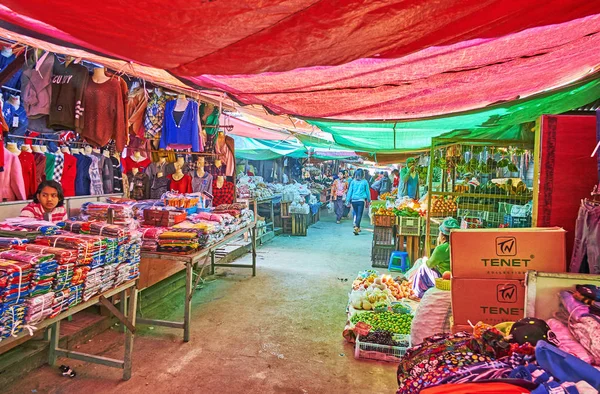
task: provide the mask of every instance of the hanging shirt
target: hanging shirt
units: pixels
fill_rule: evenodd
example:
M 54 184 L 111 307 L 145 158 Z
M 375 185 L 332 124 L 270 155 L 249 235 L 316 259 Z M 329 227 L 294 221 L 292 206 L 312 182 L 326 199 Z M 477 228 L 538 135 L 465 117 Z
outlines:
M 90 195 L 91 189 L 91 181 L 90 174 L 89 170 L 92 163 L 92 159 L 88 156 L 81 154 L 75 154 L 77 161 L 77 169 L 75 183 L 75 193 L 77 196 Z
M 29 62 L 24 66 L 24 70 L 21 76 L 21 98 L 24 104 L 25 110 L 29 118 L 36 118 L 44 115 L 48 115 L 50 111 L 52 92 L 52 83 L 51 83 L 55 58 L 53 53 L 46 53 L 41 65 L 37 66 L 37 62 L 33 60 Z
M 170 180 L 169 189 L 176 192 L 181 193 L 192 193 L 191 179 L 190 175 L 184 174 L 182 178 L 176 181 L 173 177 L 174 174 L 170 174 L 166 177 Z
M 21 102 L 19 108 L 16 108 L 8 101 L 4 103 L 3 110 L 3 116 L 8 125 L 10 134 L 22 136 L 26 134 L 28 126 L 29 121 L 24 107 L 22 101 Z M 22 142 L 20 138 L 17 142 L 20 146 Z M 10 141 L 10 137 L 7 139 Z
M 42 153 L 38 152 L 34 152 L 33 154 L 34 156 L 36 168 L 36 172 L 35 176 L 36 182 L 36 190 L 39 185 L 42 181 L 46 179 L 46 173 L 45 175 L 46 165 L 46 156 Z
M 198 103 L 194 101 L 189 101 L 179 122 L 176 121 L 173 112 L 177 103 L 177 99 L 166 102 L 165 113 L 162 131 L 159 147 L 163 149 L 169 148 L 174 149 L 192 149 L 193 152 L 202 152 L 203 148 L 199 132 L 198 121 Z
M 22 151 L 19 155 L 19 160 L 21 165 L 23 178 L 25 189 L 27 199 L 32 199 L 37 191 L 36 170 L 35 158 L 32 152 Z
M 130 198 L 137 200 L 144 200 L 150 198 L 150 184 L 148 176 L 142 172 L 138 172 L 137 174 L 129 176 Z
M 150 193 L 150 199 L 160 199 L 164 193 L 169 191 L 170 180 L 166 175 L 161 177 L 155 177 L 152 182 Z
M 128 127 L 127 112 L 128 91 L 127 86 L 123 79 L 117 76 L 113 76 L 105 82 L 101 83 L 96 83 L 91 77 L 84 91 L 85 112 L 84 127 L 80 134 L 89 142 L 94 145 L 100 147 L 105 147 L 112 138 L 115 142 L 117 151 L 122 152 L 127 142 L 127 131 Z
M 64 164 L 63 173 L 60 181 L 63 188 L 63 192 L 65 197 L 71 197 L 76 195 L 75 190 L 75 184 L 77 173 L 77 160 L 75 156 L 71 154 L 67 153 L 63 153 L 64 160 Z
M 54 155 L 55 157 L 55 161 L 53 175 L 52 179 L 55 181 L 60 183 L 62 177 L 64 166 L 64 155 L 61 151 L 57 151 Z
M 149 139 L 153 139 L 160 138 L 160 135 L 163 125 L 167 97 L 165 94 L 159 95 L 154 92 L 149 97 L 144 118 L 145 136 Z
M 129 173 L 131 172 L 133 168 L 137 168 L 142 172 L 153 162 L 147 158 L 142 158 L 142 160 L 138 161 L 134 160 L 133 157 L 127 156 L 129 157 L 124 158 L 122 163 L 123 167 L 123 172 L 125 173 Z
M 218 188 L 217 183 L 217 179 L 214 179 L 213 184 L 213 207 L 217 207 L 223 204 L 232 204 L 234 199 L 234 186 L 232 182 L 224 181 L 222 188 Z
M 54 176 L 54 169 L 56 160 L 56 156 L 50 152 L 46 152 L 45 154 L 46 158 L 46 165 L 45 172 L 46 180 L 52 180 Z
M 122 193 L 124 192 L 123 179 L 122 175 L 121 166 L 119 160 L 113 156 L 111 156 L 110 159 L 112 163 L 113 169 L 113 193 Z
M 235 160 L 233 154 L 226 143 L 226 137 L 220 134 L 217 138 L 216 149 L 216 153 L 219 154 L 225 168 L 225 176 L 233 176 L 235 172 Z
M 56 58 L 54 64 L 52 82 L 52 98 L 51 102 L 48 127 L 58 130 L 66 129 L 81 132 L 84 124 L 84 94 L 89 78 L 89 72 L 84 66 L 77 64 L 71 63 L 67 66 Z
M 203 177 L 198 176 L 197 172 L 195 170 L 192 174 L 192 189 L 194 193 L 199 193 L 206 192 L 212 195 L 212 189 L 213 179 L 212 175 L 206 172 L 205 172 Z
M 129 93 L 127 106 L 128 110 L 128 131 L 130 135 L 134 135 L 140 138 L 144 138 L 145 131 L 143 126 L 145 113 L 147 109 L 148 100 L 144 87 L 139 87 Z
M 91 160 L 91 164 L 89 168 L 90 184 L 90 195 L 100 195 L 104 194 L 102 180 L 102 178 L 99 167 L 99 161 L 98 157 L 92 155 L 88 156 Z
M 92 153 L 92 156 L 98 157 L 98 167 L 101 175 L 102 183 L 104 194 L 109 194 L 113 192 L 113 172 L 112 161 L 107 157 L 100 153 Z
M 26 199 L 26 195 L 21 165 L 17 156 L 6 149 L 4 155 L 5 162 L 4 163 L 4 171 L 0 173 L 0 201 L 21 201 Z

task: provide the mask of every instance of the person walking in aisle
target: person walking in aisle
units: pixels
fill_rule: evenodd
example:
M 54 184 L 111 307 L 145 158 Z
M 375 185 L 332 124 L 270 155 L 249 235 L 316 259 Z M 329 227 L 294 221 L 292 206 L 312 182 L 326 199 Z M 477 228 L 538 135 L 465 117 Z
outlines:
M 348 184 L 344 179 L 344 175 L 343 171 L 339 171 L 337 179 L 333 183 L 331 190 L 331 200 L 334 205 L 334 211 L 336 215 L 336 223 L 340 224 L 344 211 L 344 201 L 348 188 Z
M 365 207 L 371 201 L 370 196 L 370 189 L 368 183 L 364 178 L 364 171 L 361 169 L 357 169 L 355 173 L 354 179 L 351 183 L 347 193 L 346 202 L 347 205 L 352 204 L 354 219 L 354 234 L 359 236 L 362 217 Z

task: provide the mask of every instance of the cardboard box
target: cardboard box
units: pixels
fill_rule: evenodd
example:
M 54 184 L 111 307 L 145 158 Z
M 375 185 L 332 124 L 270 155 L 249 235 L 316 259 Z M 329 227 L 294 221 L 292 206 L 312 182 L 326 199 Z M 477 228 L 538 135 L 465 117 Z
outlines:
M 524 317 L 525 293 L 524 282 L 517 280 L 495 279 L 460 279 L 452 278 L 451 290 L 453 321 L 454 326 L 469 325 L 469 321 L 474 325 L 480 321 L 493 325 L 507 321 L 516 321 Z
M 454 334 L 464 331 L 468 333 L 473 333 L 473 328 L 469 325 L 452 325 L 451 328 L 451 333 Z
M 527 271 L 532 270 L 547 272 L 566 272 L 565 243 L 565 230 L 558 228 L 511 228 L 507 229 L 486 229 L 456 230 L 452 231 L 450 243 L 451 257 L 451 269 L 453 278 L 488 279 L 514 279 L 523 280 Z

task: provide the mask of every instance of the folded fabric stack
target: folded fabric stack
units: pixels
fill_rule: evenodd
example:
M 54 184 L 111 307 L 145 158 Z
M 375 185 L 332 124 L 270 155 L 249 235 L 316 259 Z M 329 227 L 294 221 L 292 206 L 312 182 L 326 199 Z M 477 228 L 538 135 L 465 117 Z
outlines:
M 153 252 L 157 251 L 158 247 L 158 241 L 160 234 L 168 230 L 166 228 L 158 227 L 144 227 L 140 229 L 142 236 L 142 241 L 141 250 Z
M 89 233 L 89 230 L 87 232 L 85 229 L 86 225 L 89 229 L 89 223 L 85 221 L 72 220 L 68 220 L 64 222 L 63 229 L 70 232 L 77 233 Z
M 84 284 L 85 280 L 86 280 L 87 274 L 90 270 L 90 266 L 75 266 L 73 270 L 73 275 L 71 281 L 71 286 Z
M 33 267 L 33 275 L 31 279 L 29 296 L 34 297 L 45 294 L 51 291 L 57 270 L 57 265 L 53 254 L 39 254 L 18 250 L 9 250 L 7 251 L 0 252 L 0 259 L 10 260 L 30 263 Z
M 53 290 L 55 291 L 62 290 L 66 289 L 71 286 L 72 281 L 75 267 L 75 263 L 70 263 L 68 264 L 59 264 L 57 267 L 55 279 L 53 285 Z
M 41 225 L 35 222 L 29 223 L 25 222 L 23 223 L 15 224 L 15 227 L 26 231 L 33 232 L 38 232 L 44 235 L 52 235 L 56 234 L 61 231 L 61 227 L 54 225 Z
M 108 218 L 108 210 L 112 208 L 113 216 L 113 223 L 118 224 L 130 224 L 134 216 L 132 207 L 128 205 L 96 202 L 82 204 L 81 211 L 81 217 L 96 221 L 102 221 L 106 222 Z
M 85 280 L 84 287 L 83 286 L 84 291 L 82 297 L 83 301 L 87 301 L 100 292 L 102 286 L 102 282 L 104 270 L 102 266 L 94 268 L 89 271 Z
M 25 323 L 25 318 L 27 310 L 25 305 L 22 301 L 21 303 L 9 306 L 5 305 L 1 310 L 0 317 L 0 339 L 3 339 L 15 336 L 23 330 Z
M 7 248 L 12 247 L 18 245 L 25 245 L 27 241 L 21 238 L 13 237 L 0 237 L 0 248 Z
M 30 282 L 34 272 L 32 264 L 30 263 L 0 259 L 0 300 L 4 306 L 22 304 L 29 295 L 30 291 Z
M 58 248 L 47 246 L 35 244 L 25 243 L 14 245 L 13 244 L 12 249 L 20 250 L 40 254 L 53 254 L 55 259 L 58 264 L 64 264 L 75 263 L 77 259 L 77 252 L 72 249 Z
M 127 255 L 127 260 L 129 264 L 130 268 L 129 273 L 128 280 L 133 280 L 138 278 L 140 274 L 139 270 L 139 266 L 141 258 L 141 234 L 138 234 L 132 237 Z
M 80 284 L 73 286 L 69 289 L 68 308 L 71 308 L 81 303 L 83 299 L 84 290 L 84 286 L 83 284 Z
M 71 289 L 68 288 L 54 292 L 54 299 L 52 305 L 52 311 L 49 318 L 53 318 L 57 316 L 61 313 L 66 311 L 69 307 L 70 290 Z
M 115 283 L 117 268 L 118 266 L 115 264 L 110 264 L 102 267 L 103 271 L 102 272 L 101 279 L 100 294 L 115 287 Z
M 191 232 L 175 231 L 167 230 L 159 235 L 158 246 L 158 252 L 182 253 L 181 254 L 191 253 L 195 251 L 199 248 L 198 235 L 195 231 Z M 186 229 L 176 229 L 179 230 L 188 230 Z
M 598 333 L 600 333 L 600 317 L 590 313 L 590 305 L 578 300 L 584 296 L 579 293 L 574 291 L 567 291 L 563 290 L 559 294 L 560 305 L 559 310 L 554 316 L 568 327 L 575 340 L 584 348 L 591 358 L 594 365 L 600 366 L 600 340 L 598 340 Z M 590 299 L 590 304 L 596 301 Z
M 121 225 L 110 224 L 99 222 L 91 222 L 90 225 L 90 234 L 95 235 L 105 236 L 113 238 L 117 238 L 121 242 L 125 241 L 131 234 L 130 229 Z
M 77 265 L 86 265 L 95 264 L 96 266 L 103 263 L 103 251 L 106 247 L 106 244 L 101 237 L 89 235 L 66 233 L 64 234 L 38 237 L 35 242 L 37 244 L 75 250 L 77 255 Z
M 222 204 L 218 206 L 214 209 L 215 212 L 231 210 L 240 211 L 246 209 L 247 209 L 247 204 L 243 203 L 233 203 L 231 204 Z
M 116 269 L 114 281 L 114 286 L 116 287 L 130 280 L 129 278 L 130 276 L 130 272 L 132 267 L 129 261 L 128 261 L 121 263 L 116 266 Z
M 34 241 L 38 237 L 42 235 L 40 232 L 34 231 L 26 231 L 17 228 L 13 226 L 8 226 L 2 225 L 0 228 L 0 237 L 7 238 L 18 238 L 24 241 Z
M 27 311 L 26 315 L 25 320 L 27 324 L 34 325 L 41 322 L 47 318 L 52 315 L 53 310 L 52 307 L 54 300 L 55 294 L 52 292 L 29 298 L 26 302 Z
M 104 241 L 106 245 L 106 248 L 104 252 L 104 263 L 108 265 L 108 264 L 112 264 L 117 263 L 119 240 L 116 238 L 105 238 Z

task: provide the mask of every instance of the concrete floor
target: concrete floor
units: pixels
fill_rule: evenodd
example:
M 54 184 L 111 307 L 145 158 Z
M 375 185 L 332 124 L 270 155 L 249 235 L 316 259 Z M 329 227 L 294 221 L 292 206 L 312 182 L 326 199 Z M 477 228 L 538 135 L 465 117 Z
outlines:
M 182 331 L 166 328 L 141 326 L 135 340 L 132 379 L 126 382 L 120 380 L 121 370 L 59 358 L 59 364 L 68 364 L 77 371 L 77 378 L 61 378 L 57 368 L 45 366 L 28 375 L 25 379 L 1 390 L 5 393 L 224 393 L 296 394 L 317 393 L 394 393 L 397 388 L 395 364 L 354 360 L 353 345 L 345 343 L 341 335 L 346 319 L 345 309 L 352 280 L 358 271 L 370 267 L 370 251 L 372 238 L 369 225 L 360 236 L 353 236 L 350 220 L 338 225 L 326 213 L 320 222 L 309 228 L 307 237 L 279 236 L 258 251 L 258 275 L 253 278 L 245 270 L 224 268 L 217 271 L 216 280 L 195 293 L 192 314 L 192 334 L 190 343 L 182 343 Z M 118 358 L 122 357 L 123 336 L 115 330 L 108 330 L 76 350 Z M 166 307 L 152 317 L 164 319 L 182 319 L 181 292 L 165 300 Z M 249 262 L 249 255 L 239 260 Z M 347 283 L 338 279 L 347 278 Z

